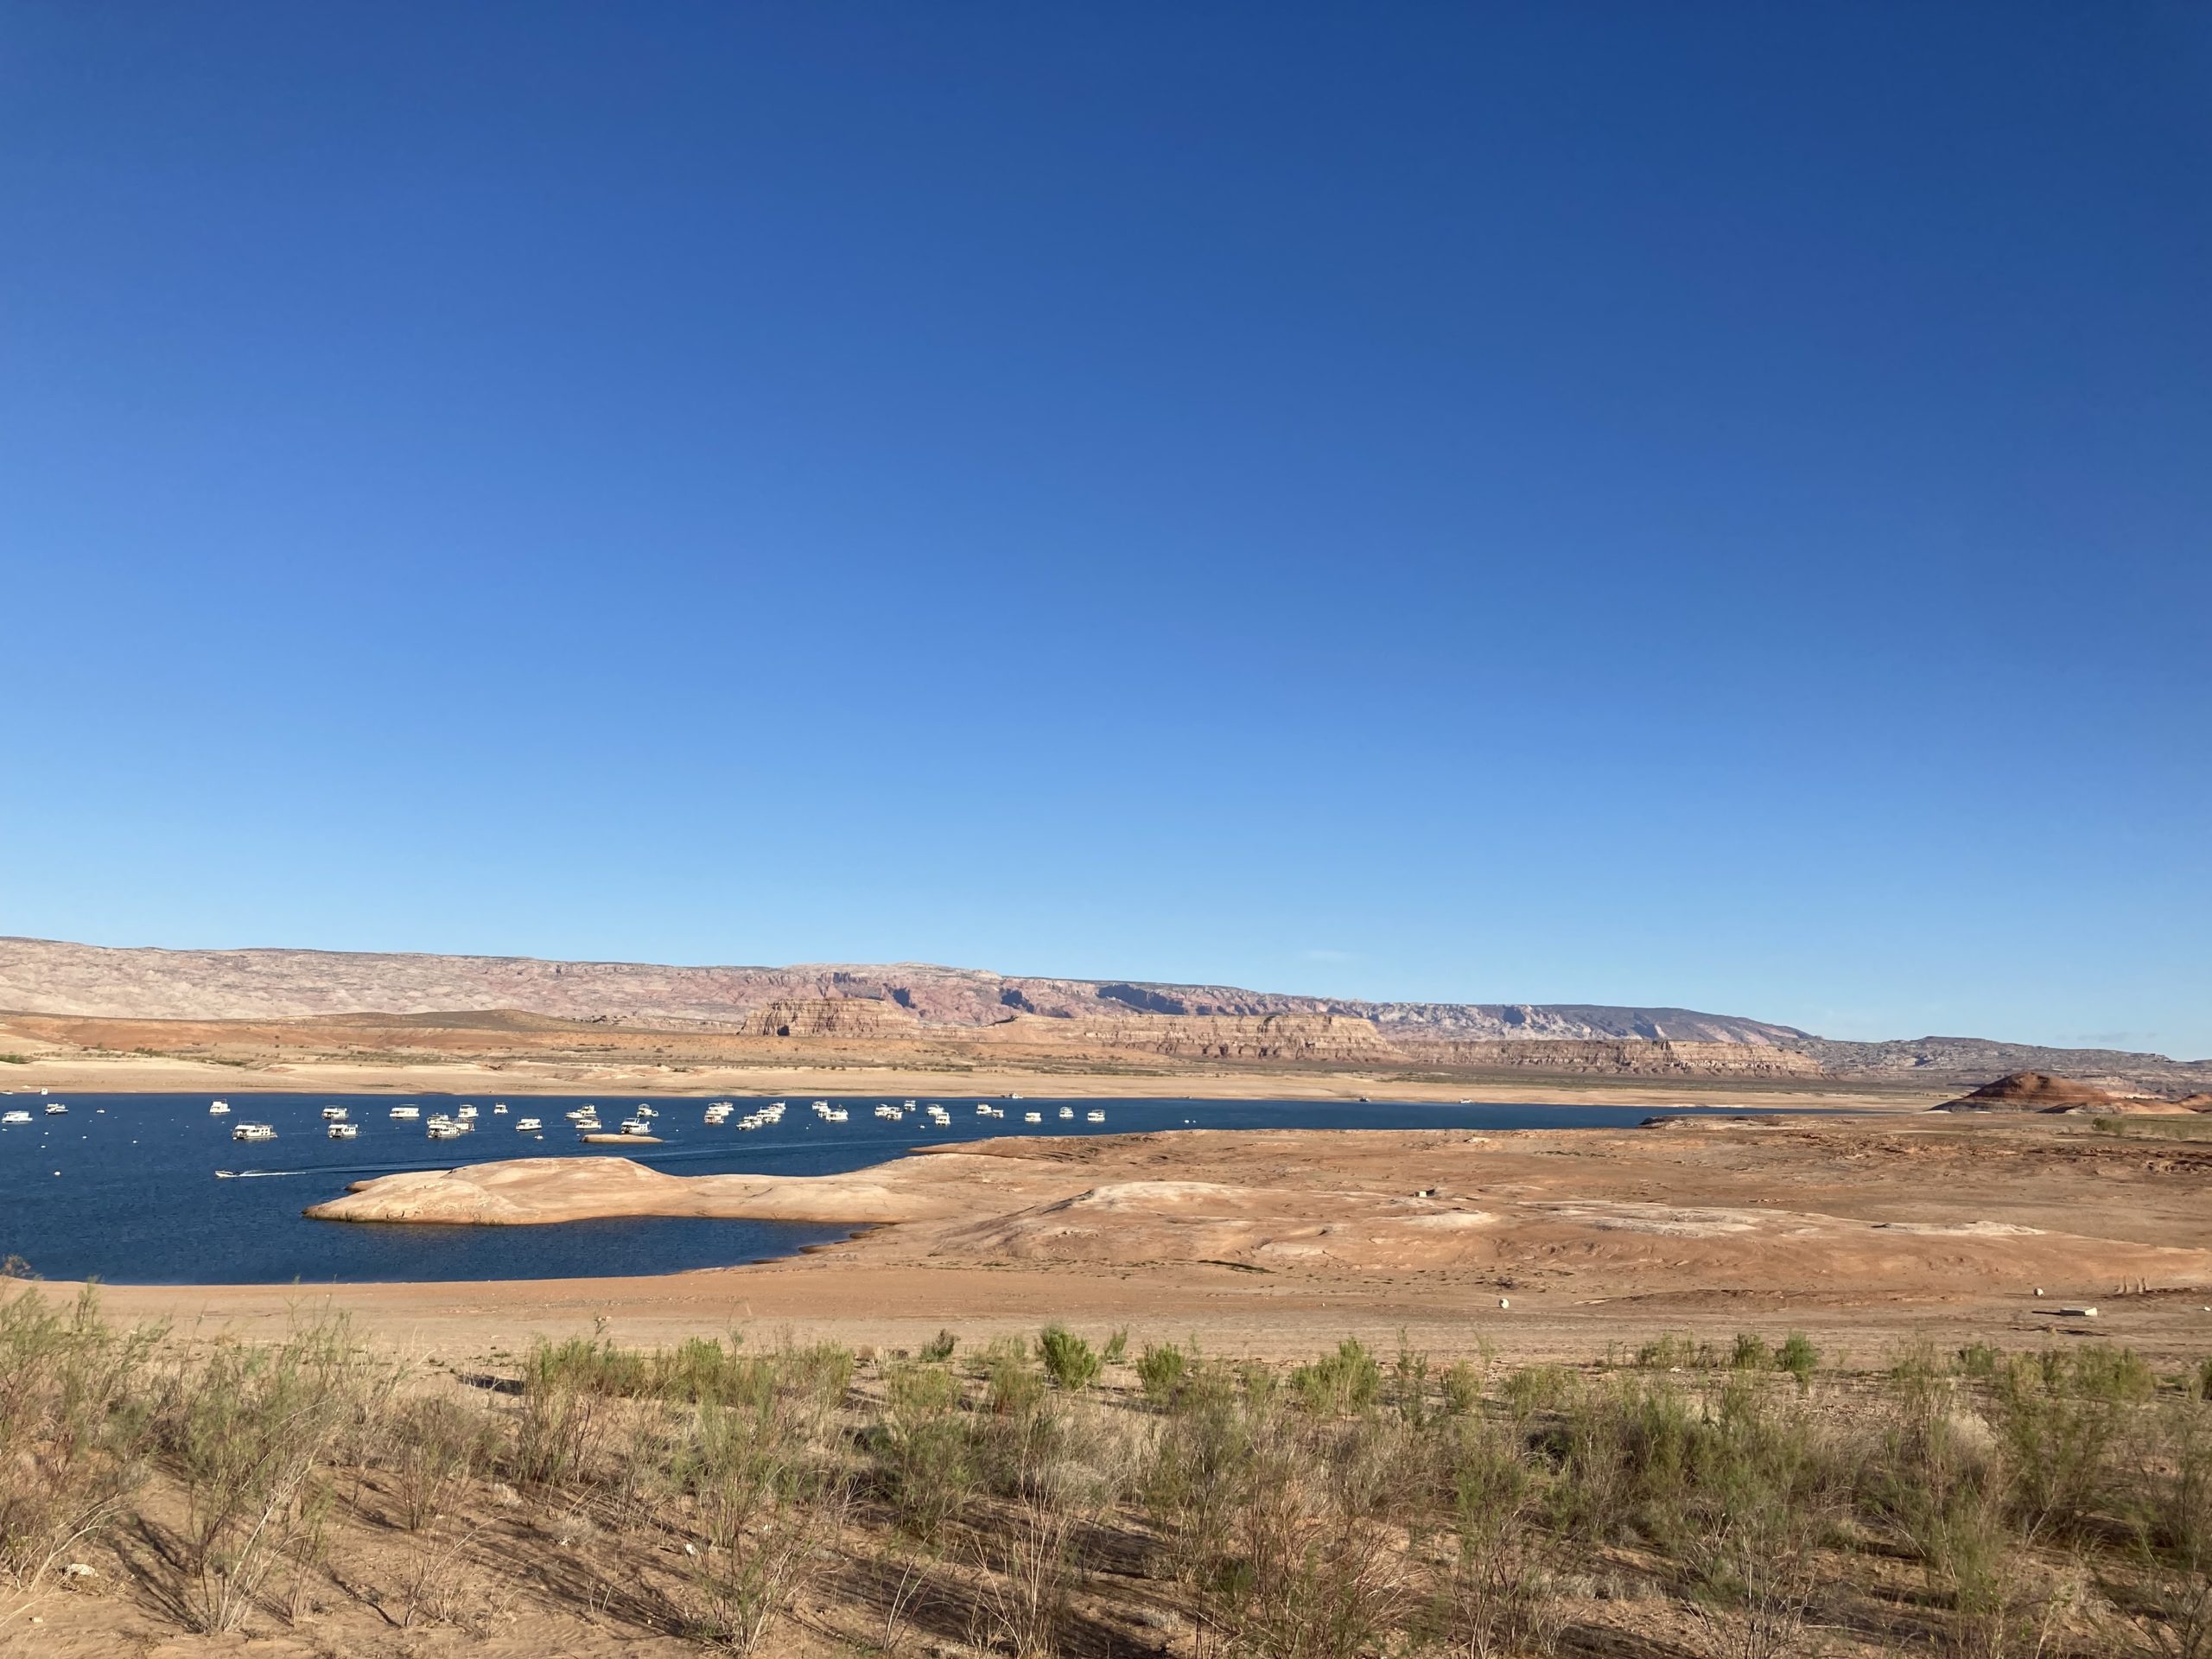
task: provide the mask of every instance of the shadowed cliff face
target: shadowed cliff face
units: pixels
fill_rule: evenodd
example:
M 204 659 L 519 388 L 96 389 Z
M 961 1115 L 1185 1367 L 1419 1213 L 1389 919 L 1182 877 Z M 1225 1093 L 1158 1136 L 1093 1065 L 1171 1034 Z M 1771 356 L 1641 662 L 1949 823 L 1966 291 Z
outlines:
M 312 1028 L 273 1039 L 280 1046 L 457 1049 L 433 1033 L 476 1033 L 474 1052 L 575 1048 L 579 1027 L 591 1027 L 601 1046 L 629 1052 L 644 1033 L 662 1033 L 646 1047 L 664 1058 L 697 1058 L 747 1040 L 837 1049 L 842 1058 L 896 1058 L 927 1048 L 938 1058 L 1003 1059 L 1020 1052 L 1062 1071 L 1096 1057 L 1146 1057 L 1148 1064 L 1365 1068 L 1444 1076 L 1519 1075 L 1779 1080 L 1821 1077 L 1975 1082 L 2026 1067 L 2171 1096 L 2212 1086 L 2212 1063 L 1943 1038 L 1881 1044 L 1837 1042 L 1770 1022 L 1686 1010 L 1596 1006 L 1368 1002 L 1206 986 L 1023 977 L 924 964 L 695 967 L 492 957 L 286 950 L 185 951 L 111 949 L 28 939 L 0 939 L 0 1009 L 105 1022 L 301 1023 Z M 97 1035 L 17 1019 L 11 1028 L 73 1045 L 175 1051 L 177 1033 Z M 243 1030 L 193 1041 L 246 1041 Z

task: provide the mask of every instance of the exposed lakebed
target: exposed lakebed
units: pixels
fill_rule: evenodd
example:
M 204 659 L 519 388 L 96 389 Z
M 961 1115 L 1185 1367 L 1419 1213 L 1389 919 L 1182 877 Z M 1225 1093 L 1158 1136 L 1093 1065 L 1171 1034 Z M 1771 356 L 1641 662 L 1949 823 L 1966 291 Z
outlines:
M 780 1122 L 748 1131 L 703 1123 L 706 1096 L 517 1096 L 494 1116 L 494 1096 L 476 1096 L 478 1130 L 454 1141 L 426 1141 L 423 1122 L 391 1119 L 395 1104 L 419 1104 L 423 1116 L 459 1108 L 461 1097 L 238 1094 L 228 1116 L 209 1116 L 209 1096 L 67 1094 L 67 1115 L 45 1116 L 46 1096 L 12 1093 L 0 1105 L 32 1112 L 32 1122 L 0 1128 L 0 1255 L 18 1255 L 43 1277 L 144 1284 L 311 1283 L 588 1277 L 667 1273 L 774 1258 L 845 1236 L 852 1229 L 836 1224 L 666 1217 L 588 1220 L 526 1228 L 343 1224 L 308 1220 L 301 1211 L 375 1175 L 549 1154 L 624 1157 L 673 1173 L 834 1174 L 882 1162 L 915 1147 L 1014 1135 L 1121 1134 L 1179 1128 L 1515 1129 L 1630 1127 L 1650 1108 L 1290 1101 L 990 1099 L 1004 1118 L 976 1116 L 977 1096 L 934 1096 L 952 1114 L 950 1128 L 932 1128 L 918 1111 L 894 1122 L 872 1115 L 885 1096 L 835 1097 L 850 1121 L 825 1124 L 796 1096 Z M 591 1099 L 611 1125 L 645 1099 L 654 1107 L 659 1146 L 582 1146 L 564 1112 Z M 328 1140 L 321 1109 L 342 1104 L 359 1136 Z M 274 1141 L 234 1142 L 232 1126 L 250 1121 L 275 1128 Z M 515 1129 L 525 1116 L 543 1120 L 542 1138 Z M 762 1100 L 734 1096 L 741 1116 Z

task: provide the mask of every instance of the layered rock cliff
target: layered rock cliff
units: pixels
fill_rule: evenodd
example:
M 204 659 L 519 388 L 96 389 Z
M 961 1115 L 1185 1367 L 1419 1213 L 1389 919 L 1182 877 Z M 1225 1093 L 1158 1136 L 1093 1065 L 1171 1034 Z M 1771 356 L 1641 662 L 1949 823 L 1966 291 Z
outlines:
M 1145 1054 L 1161 1061 L 1781 1080 L 1810 1077 L 1968 1083 L 2026 1068 L 2171 1096 L 2212 1086 L 2212 1063 L 2106 1051 L 2063 1051 L 1959 1037 L 1863 1044 L 1821 1039 L 1786 1025 L 1692 1010 L 1577 1005 L 1374 1002 L 1166 982 L 1016 976 L 926 964 L 685 967 L 641 963 L 277 950 L 168 950 L 0 938 L 0 1011 L 138 1021 L 427 1020 L 446 1030 L 488 1021 L 512 1033 L 538 1020 L 690 1035 L 661 1046 L 671 1053 L 713 1035 L 832 1045 L 854 1054 L 888 1047 L 1055 1049 L 1071 1065 L 1085 1054 Z

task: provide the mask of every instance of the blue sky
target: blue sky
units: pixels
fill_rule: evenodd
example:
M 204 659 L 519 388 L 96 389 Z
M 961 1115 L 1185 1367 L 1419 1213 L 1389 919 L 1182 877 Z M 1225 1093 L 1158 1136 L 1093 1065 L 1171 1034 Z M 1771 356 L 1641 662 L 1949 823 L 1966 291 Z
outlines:
M 912 960 L 1376 996 L 1688 1004 L 1855 1036 L 1963 1033 L 2212 1054 L 2212 12 L 2186 6 L 104 6 L 13 3 L 0 11 L 0 931 L 118 944 L 317 945 L 696 961 Z

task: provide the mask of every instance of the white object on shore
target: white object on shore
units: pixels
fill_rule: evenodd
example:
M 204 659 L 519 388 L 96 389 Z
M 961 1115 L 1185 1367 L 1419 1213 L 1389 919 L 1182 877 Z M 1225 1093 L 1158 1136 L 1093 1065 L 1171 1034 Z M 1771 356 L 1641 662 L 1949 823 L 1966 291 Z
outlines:
M 1501 1310 L 1510 1309 L 1510 1300 L 1502 1296 L 1498 1302 L 1498 1306 Z

